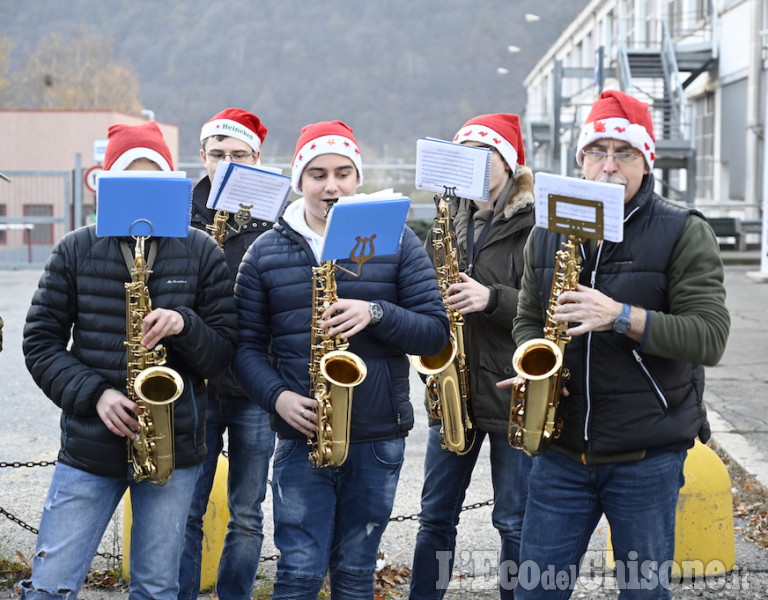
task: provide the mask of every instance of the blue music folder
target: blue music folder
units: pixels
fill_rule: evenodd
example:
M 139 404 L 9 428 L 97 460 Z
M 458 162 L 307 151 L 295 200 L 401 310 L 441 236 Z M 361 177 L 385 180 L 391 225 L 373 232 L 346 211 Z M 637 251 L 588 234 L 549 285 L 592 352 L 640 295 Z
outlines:
M 397 253 L 401 241 L 410 205 L 410 198 L 397 195 L 381 195 L 374 194 L 342 198 L 334 205 L 328 218 L 321 255 L 321 261 L 353 258 L 371 254 L 377 256 Z
M 97 236 L 187 237 L 190 221 L 193 182 L 181 172 L 125 171 L 113 173 L 105 172 L 100 175 L 97 181 L 97 208 L 96 231 Z

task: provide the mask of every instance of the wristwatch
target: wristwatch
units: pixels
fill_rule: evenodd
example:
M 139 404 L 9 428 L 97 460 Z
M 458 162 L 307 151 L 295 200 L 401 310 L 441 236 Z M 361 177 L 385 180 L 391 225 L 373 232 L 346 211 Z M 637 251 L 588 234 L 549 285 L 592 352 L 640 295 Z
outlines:
M 621 314 L 614 320 L 612 328 L 615 333 L 622 335 L 628 333 L 631 327 L 630 316 L 631 305 L 625 302 Z
M 369 326 L 377 325 L 381 320 L 383 316 L 383 307 L 379 303 L 375 302 L 369 302 L 369 311 L 371 318 Z

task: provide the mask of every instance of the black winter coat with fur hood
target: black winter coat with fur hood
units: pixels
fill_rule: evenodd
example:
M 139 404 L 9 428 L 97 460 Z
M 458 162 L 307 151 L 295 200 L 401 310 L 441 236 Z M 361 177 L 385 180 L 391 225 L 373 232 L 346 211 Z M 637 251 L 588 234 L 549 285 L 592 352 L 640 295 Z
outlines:
M 470 377 L 470 404 L 474 425 L 484 432 L 506 434 L 508 430 L 511 390 L 497 388 L 496 382 L 515 376 L 512 366 L 512 357 L 516 348 L 512 335 L 512 324 L 517 312 L 518 295 L 524 268 L 523 248 L 534 223 L 533 202 L 533 174 L 528 167 L 518 165 L 514 178 L 510 180 L 495 204 L 491 225 L 472 266 L 471 277 L 489 288 L 490 296 L 486 310 L 465 315 L 464 343 Z M 460 199 L 457 205 L 452 206 L 452 221 L 455 230 L 459 268 L 464 273 L 469 262 L 467 255 L 467 235 L 469 218 L 476 210 L 474 202 L 467 199 Z M 433 256 L 431 231 L 426 240 L 427 252 Z M 431 425 L 439 422 L 430 420 Z

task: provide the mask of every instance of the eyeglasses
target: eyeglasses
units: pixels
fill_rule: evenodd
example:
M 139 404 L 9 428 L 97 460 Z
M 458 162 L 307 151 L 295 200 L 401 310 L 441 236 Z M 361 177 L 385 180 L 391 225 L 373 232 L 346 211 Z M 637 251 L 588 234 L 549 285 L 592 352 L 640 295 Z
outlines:
M 626 165 L 634 162 L 640 155 L 639 153 L 635 152 L 625 151 L 613 153 L 609 153 L 599 150 L 589 149 L 591 150 L 584 150 L 583 155 L 584 159 L 592 163 L 600 163 L 606 161 L 609 156 L 614 158 L 617 163 Z
M 218 151 L 211 152 L 205 152 L 205 155 L 212 161 L 217 162 L 223 160 L 228 157 L 230 158 L 231 162 L 238 163 L 244 162 L 255 154 L 255 152 L 238 151 L 228 154 Z

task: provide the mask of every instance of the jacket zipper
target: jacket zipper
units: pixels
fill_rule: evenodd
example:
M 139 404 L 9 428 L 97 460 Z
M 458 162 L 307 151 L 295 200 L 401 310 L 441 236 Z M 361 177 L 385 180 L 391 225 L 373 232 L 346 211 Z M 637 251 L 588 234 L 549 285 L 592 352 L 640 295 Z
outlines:
M 646 367 L 642 357 L 636 349 L 632 349 L 632 353 L 635 359 L 653 390 L 663 408 L 667 411 L 669 410 L 669 404 L 663 392 L 651 374 Z
M 583 434 L 585 443 L 590 442 L 589 431 L 589 425 L 591 418 L 591 387 L 590 383 L 591 379 L 590 371 L 591 359 L 591 353 L 592 331 L 588 335 L 587 346 L 585 384 L 585 398 L 586 404 L 584 426 Z M 590 276 L 590 288 L 596 289 L 596 278 L 604 244 L 597 245 L 597 256 L 594 268 Z M 622 223 L 626 224 L 631 217 L 640 209 L 636 207 L 625 217 Z M 650 375 L 645 369 L 641 361 L 641 366 L 650 379 Z M 582 245 L 582 255 L 585 255 Z
M 591 418 L 591 388 L 590 384 L 591 378 L 590 374 L 591 356 L 592 332 L 589 332 L 586 346 L 587 350 L 586 355 L 585 390 L 585 399 L 586 403 L 583 435 L 585 443 L 590 442 L 589 431 L 589 425 Z M 597 248 L 597 256 L 594 268 L 590 275 L 590 287 L 595 290 L 597 271 L 603 246 L 601 243 Z

